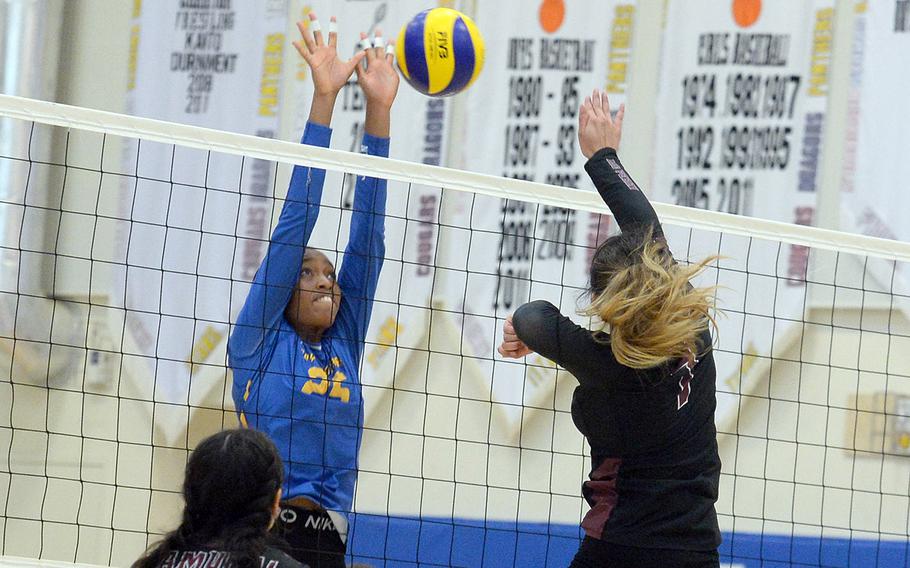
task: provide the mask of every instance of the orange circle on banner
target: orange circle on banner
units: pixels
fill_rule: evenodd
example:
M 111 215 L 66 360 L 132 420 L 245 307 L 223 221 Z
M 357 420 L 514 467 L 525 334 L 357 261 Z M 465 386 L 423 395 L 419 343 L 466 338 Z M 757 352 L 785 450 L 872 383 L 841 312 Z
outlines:
M 754 24 L 758 19 L 760 15 L 762 7 L 762 0 L 733 0 L 732 10 L 735 22 L 742 27 L 748 27 Z
M 565 4 L 564 0 L 543 0 L 539 8 L 539 18 L 540 24 L 543 30 L 548 33 L 554 33 L 560 28 L 563 22 L 565 14 Z

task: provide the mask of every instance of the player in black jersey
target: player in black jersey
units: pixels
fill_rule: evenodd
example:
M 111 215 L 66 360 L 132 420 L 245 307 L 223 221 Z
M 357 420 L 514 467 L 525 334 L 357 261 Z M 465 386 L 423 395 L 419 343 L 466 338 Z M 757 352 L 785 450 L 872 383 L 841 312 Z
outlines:
M 186 468 L 183 490 L 185 505 L 181 522 L 178 528 L 167 535 L 133 564 L 133 568 L 308 568 L 277 548 L 268 532 L 279 514 L 283 471 L 282 461 L 275 446 L 265 434 L 252 429 L 224 430 L 203 440 L 190 455 Z
M 581 491 L 591 508 L 581 523 L 586 535 L 571 567 L 717 567 L 720 536 L 714 505 L 717 499 L 720 468 L 715 426 L 715 371 L 709 327 L 713 288 L 693 288 L 688 281 L 703 270 L 712 259 L 687 267 L 674 262 L 654 209 L 620 163 L 616 151 L 620 142 L 624 107 L 612 118 L 606 94 L 596 91 L 582 105 L 579 115 L 579 143 L 588 162 L 584 166 L 623 232 L 606 240 L 596 251 L 591 266 L 589 315 L 597 315 L 609 330 L 593 332 L 574 323 L 549 302 L 535 301 L 521 306 L 505 324 L 501 355 L 517 359 L 535 351 L 570 371 L 580 383 L 572 399 L 572 418 L 591 446 L 592 470 Z

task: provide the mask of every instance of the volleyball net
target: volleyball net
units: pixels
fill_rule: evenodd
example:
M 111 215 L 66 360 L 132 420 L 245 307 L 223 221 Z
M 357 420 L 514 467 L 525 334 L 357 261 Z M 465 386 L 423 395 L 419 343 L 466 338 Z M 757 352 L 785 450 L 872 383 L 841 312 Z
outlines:
M 570 315 L 584 305 L 588 266 L 595 247 L 617 229 L 596 193 L 367 156 L 0 95 L 0 479 L 0 555 L 126 566 L 180 519 L 182 474 L 188 454 L 207 435 L 237 424 L 224 345 L 268 244 L 294 163 L 328 171 L 321 215 L 311 242 L 339 266 L 347 242 L 353 175 L 390 179 L 386 222 L 386 251 L 361 370 L 366 417 L 348 551 L 353 561 L 367 566 L 566 566 L 580 543 L 579 523 L 587 509 L 579 489 L 589 470 L 588 450 L 569 413 L 575 379 L 539 356 L 505 361 L 496 354 L 504 318 L 529 299 L 548 299 Z M 909 558 L 910 455 L 910 244 L 656 204 L 673 253 L 682 262 L 722 256 L 696 283 L 719 286 L 716 342 L 718 439 L 723 467 L 717 508 L 724 537 L 722 560 L 733 565 L 904 566 Z

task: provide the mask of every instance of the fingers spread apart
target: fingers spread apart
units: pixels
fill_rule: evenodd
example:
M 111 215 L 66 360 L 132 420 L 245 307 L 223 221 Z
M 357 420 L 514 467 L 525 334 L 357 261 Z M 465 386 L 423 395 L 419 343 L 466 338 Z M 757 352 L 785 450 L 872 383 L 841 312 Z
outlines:
M 333 47 L 337 46 L 337 42 L 338 28 L 336 17 L 332 16 L 329 23 L 328 30 L 328 45 Z
M 380 29 L 376 29 L 373 37 L 368 36 L 366 32 L 361 32 L 360 36 L 359 49 L 365 54 L 368 67 L 370 62 L 377 60 L 385 56 L 386 61 L 391 63 L 394 59 L 395 49 L 394 47 L 395 43 L 393 39 L 387 43 Z
M 310 25 L 309 27 L 312 33 L 315 44 L 318 47 L 325 45 L 321 25 L 315 13 L 310 11 L 309 15 Z M 303 35 L 306 37 L 306 34 Z
M 301 35 L 302 41 L 294 41 L 293 44 L 302 57 L 309 62 L 309 57 L 316 48 L 316 46 L 312 36 L 309 32 L 305 23 L 301 21 L 297 23 L 297 27 Z
M 382 35 L 382 31 L 378 28 L 374 32 L 373 42 L 372 43 L 374 50 L 374 58 L 378 58 L 383 56 L 386 45 L 385 39 Z
M 597 118 L 601 119 L 605 118 L 606 114 L 604 110 L 602 96 L 599 90 L 595 89 L 591 96 L 592 102 L 592 106 L 594 113 Z

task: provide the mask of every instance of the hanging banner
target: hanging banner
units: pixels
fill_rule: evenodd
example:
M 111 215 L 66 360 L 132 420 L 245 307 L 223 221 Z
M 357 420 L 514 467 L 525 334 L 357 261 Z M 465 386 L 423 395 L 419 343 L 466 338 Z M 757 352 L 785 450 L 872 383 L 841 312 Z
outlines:
M 223 379 L 224 349 L 231 314 L 239 310 L 242 298 L 231 282 L 250 282 L 265 251 L 273 206 L 273 165 L 268 161 L 244 159 L 148 142 L 129 142 L 124 151 L 124 172 L 118 218 L 130 220 L 119 224 L 115 251 L 125 268 L 114 276 L 112 288 L 126 309 L 123 359 L 130 375 L 142 383 L 153 384 L 156 401 L 198 404 L 211 393 L 190 392 L 190 378 L 208 374 Z M 172 0 L 136 3 L 131 28 L 131 46 L 127 109 L 130 114 L 272 138 L 277 135 L 281 70 L 290 40 L 285 36 L 287 9 L 286 1 L 242 2 L 231 0 Z M 173 428 L 185 430 L 186 425 L 177 420 Z M 214 401 L 220 405 L 220 389 Z M 177 430 L 166 435 L 180 436 Z
M 810 225 L 813 217 L 802 209 L 815 207 L 815 172 L 825 101 L 833 17 L 832 2 L 791 3 L 784 0 L 738 0 L 734 2 L 695 1 L 670 3 L 665 30 L 656 141 L 657 147 L 653 193 L 655 199 L 686 206 Z
M 834 20 L 833 0 L 795 3 L 784 0 L 737 0 L 732 2 L 688 1 L 669 2 L 664 38 L 656 136 L 656 154 L 652 199 L 680 205 L 813 226 L 818 168 L 824 123 Z M 780 245 L 697 232 L 681 231 L 677 240 L 669 240 L 678 257 L 687 252 L 692 260 L 712 254 L 729 256 L 719 264 L 729 269 L 744 268 L 751 276 L 747 282 L 736 280 L 734 272 L 720 272 L 719 308 L 728 310 L 720 320 L 715 354 L 718 366 L 718 427 L 724 432 L 737 413 L 739 395 L 749 392 L 768 372 L 769 355 L 785 350 L 794 339 L 792 323 L 803 320 L 808 248 Z
M 856 10 L 850 95 L 848 131 L 841 189 L 842 209 L 842 228 L 871 236 L 910 242 L 910 229 L 903 218 L 910 209 L 910 199 L 905 188 L 910 171 L 910 163 L 906 158 L 906 149 L 910 141 L 910 115 L 906 110 L 906 102 L 910 96 L 910 76 L 897 70 L 905 68 L 910 50 L 910 2 L 897 0 L 878 2 L 858 2 Z M 894 264 L 875 262 L 870 267 L 885 287 L 898 286 L 895 292 L 910 290 L 910 275 L 903 272 L 891 283 Z M 897 270 L 906 271 L 905 265 L 899 264 Z
M 488 41 L 485 69 L 467 94 L 466 126 L 463 143 L 463 166 L 473 171 L 595 191 L 583 168 L 585 160 L 577 144 L 578 107 L 594 87 L 608 90 L 615 110 L 624 102 L 628 84 L 635 2 L 600 2 L 597 11 L 581 0 L 479 2 L 475 20 Z M 551 363 L 536 355 L 519 362 L 503 361 L 496 353 L 504 319 L 530 299 L 548 299 L 568 314 L 577 313 L 594 247 L 608 235 L 610 218 L 584 212 L 475 195 L 459 195 L 447 204 L 446 224 L 466 229 L 447 233 L 443 245 L 451 254 L 445 263 L 454 269 L 445 282 L 445 306 L 461 331 L 462 351 L 470 357 L 461 367 L 481 377 L 488 391 L 475 395 L 493 400 L 493 412 L 507 427 L 490 430 L 491 441 L 513 444 L 537 408 L 552 406 L 557 372 Z

